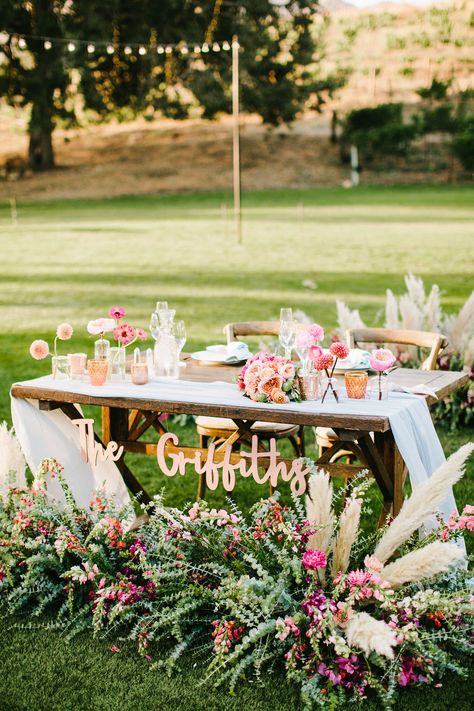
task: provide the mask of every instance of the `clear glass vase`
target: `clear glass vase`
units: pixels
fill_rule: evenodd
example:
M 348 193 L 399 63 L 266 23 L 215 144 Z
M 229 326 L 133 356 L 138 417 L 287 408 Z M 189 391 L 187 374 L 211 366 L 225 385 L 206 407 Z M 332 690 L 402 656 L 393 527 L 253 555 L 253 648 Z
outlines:
M 67 380 L 71 378 L 71 366 L 67 356 L 52 356 L 52 375 L 53 379 L 60 380 Z
M 96 340 L 94 344 L 94 359 L 98 360 L 101 359 L 108 359 L 109 355 L 110 346 L 110 342 L 106 339 L 101 338 Z
M 115 347 L 110 347 L 109 352 L 108 361 L 109 359 L 109 377 L 115 376 L 116 378 L 124 380 L 125 379 L 126 365 L 126 349 L 122 346 L 113 346 Z

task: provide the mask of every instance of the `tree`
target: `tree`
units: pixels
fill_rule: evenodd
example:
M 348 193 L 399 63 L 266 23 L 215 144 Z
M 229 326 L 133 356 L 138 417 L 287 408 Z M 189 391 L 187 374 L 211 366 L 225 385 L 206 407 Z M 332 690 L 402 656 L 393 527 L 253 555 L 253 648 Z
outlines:
M 37 0 L 0 0 L 0 14 L 6 34 L 0 41 L 4 59 L 0 64 L 0 93 L 9 104 L 31 107 L 29 161 L 33 169 L 47 169 L 54 165 L 52 133 L 57 121 L 77 122 L 79 106 L 101 120 L 113 114 L 125 118 L 144 112 L 152 116 L 156 110 L 174 118 L 184 118 L 195 105 L 201 106 L 204 118 L 213 118 L 218 112 L 230 110 L 231 65 L 229 52 L 212 51 L 213 42 L 222 43 L 238 33 L 241 48 L 241 97 L 243 110 L 258 113 L 266 123 L 290 122 L 306 105 L 318 109 L 325 97 L 345 82 L 344 72 L 328 78 L 319 76 L 317 48 L 321 46 L 321 34 L 314 30 L 315 0 L 291 0 L 285 7 L 266 0 L 125 0 Z M 211 52 L 186 52 L 183 42 L 200 47 L 206 42 Z

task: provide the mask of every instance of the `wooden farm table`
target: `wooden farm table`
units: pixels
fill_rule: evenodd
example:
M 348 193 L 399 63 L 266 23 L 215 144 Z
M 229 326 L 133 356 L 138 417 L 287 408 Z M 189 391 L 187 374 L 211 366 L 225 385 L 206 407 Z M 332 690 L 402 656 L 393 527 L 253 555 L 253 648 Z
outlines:
M 83 394 L 67 390 L 63 383 L 61 389 L 52 387 L 45 388 L 31 380 L 28 384 L 17 384 L 12 387 L 12 397 L 38 400 L 41 410 L 61 409 L 73 420 L 81 416 L 75 405 L 94 405 L 102 407 L 102 441 L 96 434 L 96 439 L 105 445 L 112 440 L 123 446 L 125 451 L 156 455 L 157 445 L 153 442 L 145 442 L 140 438 L 150 429 L 161 435 L 167 432 L 159 418 L 162 413 L 201 415 L 231 418 L 238 428 L 229 432 L 229 437 L 216 449 L 214 460 L 222 459 L 226 445 L 238 445 L 239 441 L 248 441 L 250 428 L 257 420 L 294 425 L 331 427 L 338 436 L 337 442 L 316 461 L 333 475 L 348 476 L 367 467 L 371 470 L 382 492 L 384 503 L 382 515 L 397 514 L 403 502 L 404 463 L 395 444 L 388 416 L 338 413 L 318 413 L 301 410 L 297 403 L 282 410 L 258 407 L 250 400 L 242 397 L 230 404 L 216 398 L 215 402 L 200 403 L 171 397 L 148 399 L 141 397 L 124 397 L 104 396 L 99 387 L 96 394 Z M 440 400 L 468 382 L 468 373 L 444 371 L 423 371 L 400 368 L 390 374 L 390 381 L 407 387 L 423 384 L 432 389 Z M 240 369 L 233 366 L 203 366 L 185 357 L 187 367 L 180 370 L 180 381 L 192 381 L 200 383 L 220 381 L 235 382 Z M 122 458 L 117 463 L 126 484 L 134 494 L 140 493 L 143 501 L 149 501 L 149 497 Z M 330 463 L 330 459 L 341 449 L 351 451 L 363 462 L 363 466 Z M 183 446 L 175 447 L 167 443 L 166 455 L 182 451 L 191 457 L 200 448 Z M 427 396 L 428 406 L 436 401 Z M 233 463 L 239 455 L 235 452 Z

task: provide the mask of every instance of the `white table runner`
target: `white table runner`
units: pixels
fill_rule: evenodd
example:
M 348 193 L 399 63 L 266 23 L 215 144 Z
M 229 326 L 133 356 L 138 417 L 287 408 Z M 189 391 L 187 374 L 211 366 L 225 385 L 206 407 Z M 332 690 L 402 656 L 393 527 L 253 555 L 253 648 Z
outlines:
M 319 401 L 290 402 L 282 405 L 255 403 L 244 397 L 235 384 L 217 381 L 208 383 L 184 380 L 155 379 L 144 386 L 136 386 L 128 382 L 114 382 L 98 387 L 85 382 L 53 380 L 51 375 L 17 384 L 86 395 L 105 397 L 165 400 L 201 404 L 214 404 L 255 408 L 257 417 L 264 420 L 264 411 L 273 410 L 312 413 L 386 416 L 389 420 L 396 444 L 409 471 L 411 484 L 414 489 L 425 481 L 446 460 L 424 398 L 416 395 L 391 392 L 387 400 L 351 400 L 343 397 L 338 404 L 330 395 L 323 404 Z M 34 470 L 38 465 L 40 451 L 43 457 L 54 456 L 61 462 L 61 454 L 66 458 L 72 446 L 71 429 L 77 431 L 65 414 L 59 411 L 47 412 L 39 411 L 30 403 L 12 397 L 12 411 L 15 428 L 29 465 Z M 114 463 L 107 462 L 107 471 L 100 464 L 97 471 L 86 475 L 87 483 L 83 488 L 105 478 L 109 491 L 116 493 L 119 499 L 124 500 L 124 484 Z M 439 508 L 445 520 L 457 509 L 452 491 Z M 85 476 L 78 471 L 76 457 L 67 469 L 73 479 Z M 50 419 L 46 437 L 46 425 L 42 423 L 45 418 Z M 86 498 L 81 490 L 81 501 Z M 74 482 L 70 482 L 74 492 Z M 80 455 L 77 436 L 77 447 Z

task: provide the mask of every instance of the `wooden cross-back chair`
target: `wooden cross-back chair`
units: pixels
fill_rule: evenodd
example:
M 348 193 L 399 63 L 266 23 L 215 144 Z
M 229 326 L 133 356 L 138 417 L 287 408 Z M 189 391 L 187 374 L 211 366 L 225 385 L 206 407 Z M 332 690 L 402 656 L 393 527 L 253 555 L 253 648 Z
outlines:
M 439 353 L 447 344 L 447 339 L 441 334 L 433 332 L 402 329 L 370 328 L 347 329 L 346 338 L 348 345 L 352 348 L 368 344 L 384 345 L 393 344 L 416 347 L 429 350 L 427 358 L 422 362 L 421 370 L 435 370 L 437 366 L 437 360 Z M 337 436 L 331 428 L 317 427 L 315 431 L 317 444 L 321 455 L 337 443 Z M 346 456 L 350 461 L 354 459 L 354 455 L 350 451 L 338 450 L 330 461 L 335 461 Z
M 252 435 L 257 434 L 259 441 L 259 447 L 266 448 L 270 439 L 288 439 L 292 446 L 296 457 L 304 456 L 305 452 L 304 439 L 304 428 L 290 424 L 262 422 L 258 421 L 251 428 L 248 434 L 238 440 L 234 446 L 239 449 L 241 444 L 250 445 Z M 210 442 L 218 444 L 225 441 L 231 432 L 238 429 L 233 420 L 225 418 L 198 416 L 196 420 L 196 426 L 200 439 L 200 447 L 207 448 Z M 280 323 L 276 321 L 252 321 L 248 322 L 228 323 L 223 330 L 228 343 L 236 341 L 241 337 L 279 336 Z M 198 497 L 202 498 L 205 492 L 205 475 L 199 477 Z

